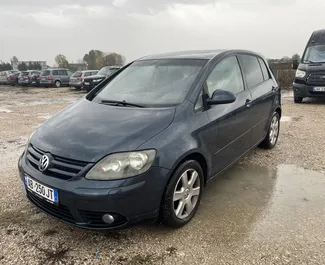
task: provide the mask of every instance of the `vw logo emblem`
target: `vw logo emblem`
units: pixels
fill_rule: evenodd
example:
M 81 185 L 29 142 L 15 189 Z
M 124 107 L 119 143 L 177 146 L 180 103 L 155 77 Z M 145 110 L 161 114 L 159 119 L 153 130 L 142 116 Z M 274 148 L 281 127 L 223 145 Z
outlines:
M 50 160 L 48 156 L 47 155 L 43 155 L 40 159 L 39 161 L 39 165 L 38 166 L 39 170 L 43 172 L 44 171 L 48 168 Z

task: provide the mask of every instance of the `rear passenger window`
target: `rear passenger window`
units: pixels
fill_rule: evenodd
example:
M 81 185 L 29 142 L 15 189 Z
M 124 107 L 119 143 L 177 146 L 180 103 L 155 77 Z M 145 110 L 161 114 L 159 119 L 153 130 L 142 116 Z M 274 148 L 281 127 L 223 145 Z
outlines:
M 260 83 L 262 83 L 264 80 L 261 68 L 259 63 L 257 57 L 249 55 L 239 55 L 239 57 L 244 74 L 245 74 L 248 88 L 250 88 L 254 87 Z
M 54 75 L 59 75 L 59 71 L 57 70 L 53 70 L 52 73 Z
M 262 71 L 264 79 L 265 80 L 271 79 L 270 78 L 270 76 L 267 68 L 264 61 L 260 58 L 258 58 Z
M 59 75 L 68 75 L 67 71 L 65 70 L 59 70 L 58 73 L 59 71 Z

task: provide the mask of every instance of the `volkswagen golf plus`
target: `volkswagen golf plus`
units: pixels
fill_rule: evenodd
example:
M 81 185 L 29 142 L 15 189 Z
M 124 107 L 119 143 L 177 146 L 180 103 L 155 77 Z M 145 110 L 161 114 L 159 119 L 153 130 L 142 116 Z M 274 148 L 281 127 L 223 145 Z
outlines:
M 120 228 L 145 219 L 158 220 L 173 227 L 179 227 L 189 222 L 197 211 L 206 184 L 221 172 L 227 169 L 256 146 L 271 149 L 276 145 L 279 133 L 281 110 L 280 93 L 278 85 L 265 59 L 256 53 L 238 50 L 218 51 L 181 52 L 145 57 L 130 63 L 95 87 L 86 97 L 68 107 L 46 122 L 30 136 L 25 150 L 19 160 L 19 172 L 25 187 L 27 198 L 35 205 L 48 214 L 70 224 L 89 229 L 107 229 Z

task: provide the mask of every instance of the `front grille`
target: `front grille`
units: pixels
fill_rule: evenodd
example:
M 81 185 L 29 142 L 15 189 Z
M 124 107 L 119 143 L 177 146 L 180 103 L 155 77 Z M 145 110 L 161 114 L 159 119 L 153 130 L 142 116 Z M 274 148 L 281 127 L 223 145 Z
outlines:
M 310 85 L 318 85 L 325 86 L 325 72 L 314 72 L 309 74 L 306 80 L 306 83 Z
M 111 225 L 104 222 L 103 223 L 102 216 L 107 213 L 103 212 L 96 212 L 92 211 L 78 210 L 82 218 L 87 224 L 88 226 L 93 227 L 101 227 L 118 226 L 123 224 L 127 222 L 127 219 L 123 216 L 118 214 L 110 213 L 114 218 L 115 220 L 113 224 L 111 224 Z
M 27 191 L 27 196 L 31 202 L 45 212 L 53 216 L 63 220 L 70 223 L 75 223 L 75 221 L 71 213 L 67 207 L 62 205 L 56 206 L 38 197 L 39 196 L 32 194 L 34 193 Z
M 67 180 L 72 178 L 78 175 L 89 163 L 63 158 L 56 156 L 51 156 L 54 158 L 50 161 L 50 165 L 47 170 L 42 173 L 45 175 L 58 178 Z M 39 161 L 42 156 L 47 153 L 31 145 L 27 148 L 27 154 L 26 156 L 29 163 L 32 166 L 37 170 L 39 170 L 38 165 L 39 167 Z

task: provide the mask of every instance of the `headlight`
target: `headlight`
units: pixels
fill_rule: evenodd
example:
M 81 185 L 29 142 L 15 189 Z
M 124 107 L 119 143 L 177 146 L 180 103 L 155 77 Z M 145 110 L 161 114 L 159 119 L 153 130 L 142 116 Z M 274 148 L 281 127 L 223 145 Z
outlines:
M 146 151 L 130 152 L 124 153 L 120 153 L 109 155 L 97 163 L 86 175 L 86 179 L 101 180 L 112 180 L 128 178 L 134 176 L 141 174 L 147 171 L 151 166 L 156 155 L 156 150 L 144 150 Z
M 306 72 L 305 71 L 297 70 L 296 73 L 296 77 L 299 78 L 304 78 L 306 74 Z

